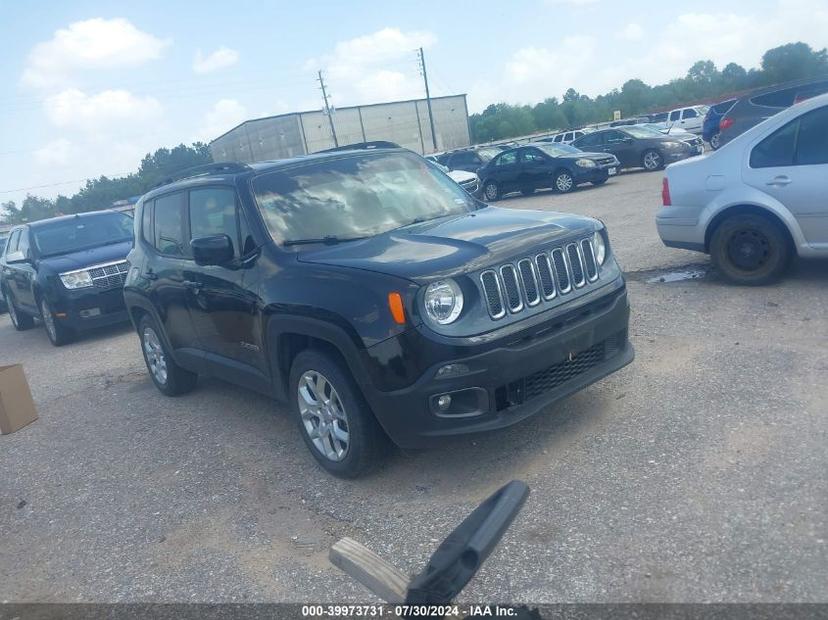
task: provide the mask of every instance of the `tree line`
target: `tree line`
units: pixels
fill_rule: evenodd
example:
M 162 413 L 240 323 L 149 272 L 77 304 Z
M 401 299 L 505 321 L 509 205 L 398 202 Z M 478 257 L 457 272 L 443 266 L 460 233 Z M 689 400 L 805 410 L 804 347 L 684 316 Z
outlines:
M 472 114 L 469 119 L 472 141 L 476 143 L 509 138 L 538 132 L 578 127 L 590 123 L 611 120 L 613 111 L 618 110 L 626 117 L 701 101 L 712 101 L 740 91 L 791 80 L 828 74 L 828 49 L 814 50 L 805 43 L 797 42 L 770 49 L 763 54 L 760 68 L 747 70 L 736 63 L 730 63 L 720 70 L 709 60 L 700 60 L 691 67 L 685 77 L 652 87 L 639 79 L 630 79 L 620 88 L 594 98 L 578 93 L 574 88 L 568 89 L 560 101 L 553 97 L 533 105 L 492 104 L 481 113 Z M 196 142 L 189 146 L 181 144 L 171 149 L 162 148 L 144 157 L 136 173 L 117 178 L 102 177 L 90 180 L 76 193 L 70 197 L 61 195 L 52 200 L 28 194 L 19 207 L 12 201 L 0 204 L 0 224 L 14 224 L 38 220 L 61 214 L 70 214 L 108 208 L 115 201 L 141 195 L 165 178 L 185 168 L 212 162 L 207 144 Z
M 828 49 L 814 50 L 807 44 L 798 41 L 765 51 L 760 68 L 747 70 L 736 63 L 730 63 L 719 70 L 711 60 L 699 60 L 689 69 L 685 77 L 672 80 L 665 84 L 651 86 L 639 79 L 630 79 L 619 88 L 593 98 L 579 93 L 573 88 L 568 89 L 561 99 L 552 97 L 534 105 L 491 104 L 481 113 L 472 114 L 469 119 L 472 141 L 478 143 L 510 138 L 539 132 L 576 128 L 587 124 L 612 120 L 614 110 L 620 110 L 624 118 L 677 107 L 696 102 L 712 102 L 742 91 L 787 81 L 824 75 L 828 74 Z

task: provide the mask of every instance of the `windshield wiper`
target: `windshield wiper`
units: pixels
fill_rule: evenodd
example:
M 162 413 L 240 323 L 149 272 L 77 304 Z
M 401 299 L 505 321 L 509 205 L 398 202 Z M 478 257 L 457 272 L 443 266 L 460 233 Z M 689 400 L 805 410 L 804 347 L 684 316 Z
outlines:
M 340 237 L 333 235 L 327 235 L 320 238 L 297 239 L 287 240 L 283 241 L 282 245 L 285 246 L 303 245 L 312 244 L 321 244 L 334 245 L 339 243 L 359 240 L 368 238 L 364 236 L 352 237 Z

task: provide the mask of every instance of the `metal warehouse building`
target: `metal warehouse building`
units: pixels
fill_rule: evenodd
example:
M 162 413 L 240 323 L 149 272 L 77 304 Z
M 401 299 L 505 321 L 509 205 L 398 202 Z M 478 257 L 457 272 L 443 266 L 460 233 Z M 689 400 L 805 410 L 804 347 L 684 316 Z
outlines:
M 323 111 L 309 111 L 279 115 L 246 121 L 211 142 L 209 146 L 214 161 L 232 161 L 249 162 L 294 157 L 335 147 L 329 116 Z M 422 154 L 434 152 L 426 99 L 413 100 L 338 108 L 331 115 L 339 145 L 381 140 L 394 142 Z M 466 95 L 459 95 L 431 98 L 437 152 L 467 146 L 470 142 Z

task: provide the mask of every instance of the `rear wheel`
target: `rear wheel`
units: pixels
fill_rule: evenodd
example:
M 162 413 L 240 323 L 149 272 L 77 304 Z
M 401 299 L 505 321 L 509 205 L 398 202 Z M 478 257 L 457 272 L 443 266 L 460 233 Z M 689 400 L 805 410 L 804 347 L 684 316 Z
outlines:
M 7 301 L 8 311 L 13 325 L 17 331 L 22 331 L 30 329 L 33 327 L 34 323 L 33 317 L 18 310 L 13 299 L 9 294 L 8 290 L 6 290 L 5 297 Z
M 54 316 L 45 298 L 40 304 L 41 316 L 48 338 L 54 346 L 62 346 L 71 340 L 73 333 L 70 329 L 61 324 Z
M 642 156 L 642 166 L 649 171 L 654 171 L 663 167 L 663 157 L 657 150 L 651 149 L 644 152 Z
M 713 150 L 717 150 L 720 146 L 720 134 L 716 132 L 711 138 L 709 142 L 710 145 Z
M 500 193 L 500 189 L 497 183 L 493 181 L 487 181 L 484 185 L 484 189 L 483 191 L 485 199 L 491 201 L 497 201 L 501 197 Z
M 787 238 L 778 225 L 766 218 L 758 215 L 747 214 L 728 217 L 717 228 L 712 237 L 710 247 L 711 258 L 718 271 L 728 280 L 736 284 L 749 285 L 763 285 L 778 279 L 784 272 L 788 263 L 790 250 Z
M 572 174 L 567 170 L 560 170 L 555 175 L 554 182 L 554 186 L 557 191 L 563 193 L 567 193 L 571 191 L 575 188 L 575 183 Z
M 149 315 L 144 315 L 140 320 L 138 329 L 142 352 L 152 381 L 161 392 L 168 396 L 177 396 L 191 391 L 196 387 L 198 375 L 179 366 L 172 357 L 160 336 L 160 331 Z
M 299 426 L 303 439 L 317 462 L 327 471 L 338 477 L 353 478 L 365 473 L 378 464 L 388 446 L 388 440 L 348 371 L 340 362 L 322 351 L 308 349 L 298 354 L 291 367 L 289 386 L 293 411 Z

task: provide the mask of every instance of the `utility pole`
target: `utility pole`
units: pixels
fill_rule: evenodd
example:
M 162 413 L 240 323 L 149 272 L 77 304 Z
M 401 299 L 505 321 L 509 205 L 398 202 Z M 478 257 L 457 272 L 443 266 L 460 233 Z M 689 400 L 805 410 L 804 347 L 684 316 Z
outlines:
M 428 112 L 432 139 L 433 148 L 434 152 L 438 150 L 431 103 L 426 66 L 423 49 L 421 46 L 418 51 L 418 56 L 422 77 L 423 75 L 425 89 Z
M 318 72 L 318 79 L 323 96 L 325 107 L 325 112 L 329 118 L 330 126 L 335 147 L 339 146 L 337 138 L 331 109 L 329 105 L 328 97 L 321 69 Z

